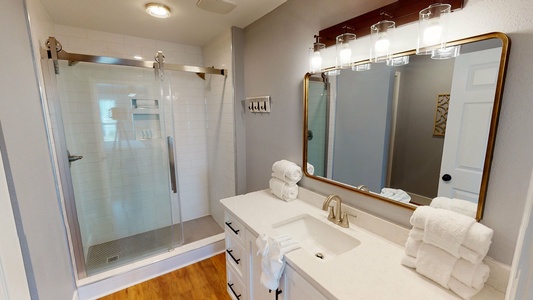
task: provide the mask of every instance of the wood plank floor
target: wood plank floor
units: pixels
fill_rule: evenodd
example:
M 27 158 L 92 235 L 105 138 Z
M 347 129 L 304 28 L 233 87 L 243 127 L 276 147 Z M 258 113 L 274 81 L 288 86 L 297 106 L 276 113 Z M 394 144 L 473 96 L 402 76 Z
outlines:
M 221 253 L 208 259 L 199 262 L 155 278 L 120 291 L 102 298 L 99 300 L 182 300 L 201 300 L 205 299 L 216 300 L 222 300 L 231 299 L 227 293 L 226 286 L 226 267 L 225 254 Z

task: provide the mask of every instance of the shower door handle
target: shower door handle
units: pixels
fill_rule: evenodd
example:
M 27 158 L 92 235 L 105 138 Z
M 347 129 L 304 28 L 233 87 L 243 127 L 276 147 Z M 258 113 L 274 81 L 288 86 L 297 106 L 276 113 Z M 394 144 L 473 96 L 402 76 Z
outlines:
M 173 139 L 171 136 L 168 136 L 167 139 L 169 162 L 170 174 L 171 186 L 173 193 L 177 193 L 176 177 L 175 166 L 174 154 Z

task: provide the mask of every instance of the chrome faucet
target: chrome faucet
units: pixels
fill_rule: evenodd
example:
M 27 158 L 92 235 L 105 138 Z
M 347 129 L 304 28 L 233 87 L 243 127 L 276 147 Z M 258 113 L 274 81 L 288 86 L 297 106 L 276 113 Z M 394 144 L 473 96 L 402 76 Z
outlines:
M 342 208 L 341 206 L 342 202 L 341 198 L 337 195 L 329 195 L 324 201 L 322 209 L 325 211 L 327 211 L 331 201 L 335 199 L 335 207 L 330 210 L 329 211 L 328 219 L 338 225 L 344 226 L 343 218 L 347 218 L 346 216 L 342 214 Z

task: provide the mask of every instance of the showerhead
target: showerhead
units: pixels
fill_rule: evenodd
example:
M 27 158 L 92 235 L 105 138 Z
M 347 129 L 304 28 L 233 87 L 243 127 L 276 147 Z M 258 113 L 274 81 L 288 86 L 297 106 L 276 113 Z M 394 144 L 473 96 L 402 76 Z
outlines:
M 231 0 L 198 0 L 197 5 L 199 7 L 210 12 L 216 13 L 219 14 L 227 14 L 229 13 L 237 6 L 236 3 Z

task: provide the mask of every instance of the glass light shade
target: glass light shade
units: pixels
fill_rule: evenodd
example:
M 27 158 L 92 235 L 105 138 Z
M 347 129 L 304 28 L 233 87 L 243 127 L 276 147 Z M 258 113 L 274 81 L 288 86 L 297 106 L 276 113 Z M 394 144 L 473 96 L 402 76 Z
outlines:
M 322 71 L 322 52 L 325 48 L 325 44 L 319 43 L 314 43 L 309 49 L 309 72 L 312 73 L 318 73 Z
M 340 75 L 340 70 L 338 69 L 334 69 L 329 71 L 328 72 L 327 70 L 326 75 L 331 76 L 335 76 Z
M 400 56 L 402 57 L 397 57 L 387 60 L 386 65 L 389 66 L 401 66 L 409 64 L 409 56 Z
M 460 45 L 456 46 L 448 47 L 447 48 L 441 49 L 437 49 L 432 51 L 431 58 L 439 60 L 440 59 L 447 59 L 454 58 L 460 55 Z
M 162 4 L 156 3 L 150 3 L 146 4 L 146 12 L 150 15 L 154 17 L 161 18 L 168 18 L 171 14 L 170 9 L 169 7 Z
M 352 62 L 352 51 L 351 46 L 352 42 L 356 40 L 356 35 L 352 33 L 345 33 L 336 37 L 336 50 L 337 58 L 336 56 L 337 64 L 337 68 L 347 68 L 351 66 Z
M 352 66 L 352 71 L 367 71 L 371 69 L 371 64 L 369 63 L 365 63 L 367 64 L 361 64 Z
M 432 54 L 432 50 L 445 48 L 447 37 L 447 33 L 449 25 L 449 17 L 451 10 L 451 5 L 447 4 L 431 4 L 428 8 L 424 9 L 419 12 L 418 40 L 416 54 Z
M 390 58 L 392 53 L 391 48 L 392 44 L 392 40 L 395 27 L 395 22 L 387 20 L 383 20 L 371 26 L 371 51 L 370 53 L 371 61 L 376 63 L 388 61 Z

